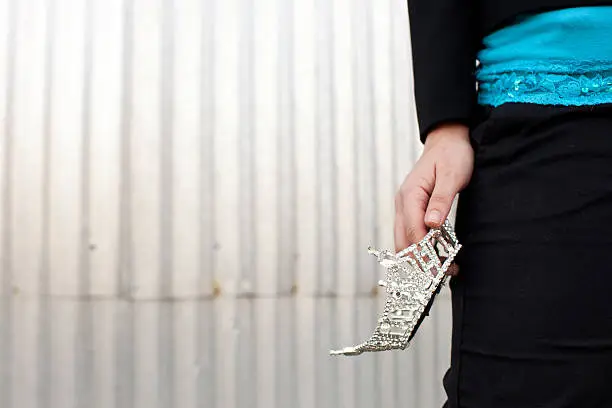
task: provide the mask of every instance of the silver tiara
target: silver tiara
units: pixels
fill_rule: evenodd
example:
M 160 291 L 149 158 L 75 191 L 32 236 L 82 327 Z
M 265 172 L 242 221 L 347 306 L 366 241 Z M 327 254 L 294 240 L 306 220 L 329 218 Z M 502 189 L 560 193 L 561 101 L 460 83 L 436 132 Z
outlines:
M 445 274 L 461 246 L 458 242 L 453 227 L 447 219 L 440 228 L 431 229 L 421 241 L 395 254 L 387 250 L 380 251 L 369 247 L 368 251 L 377 257 L 379 263 L 386 268 L 386 280 L 379 281 L 379 285 L 386 288 L 386 300 L 384 310 L 378 320 L 377 327 L 369 340 L 356 346 L 330 351 L 330 355 L 358 355 L 364 352 L 372 352 L 403 349 L 407 347 L 418 329 L 426 311 L 431 307 L 434 297 L 449 276 Z

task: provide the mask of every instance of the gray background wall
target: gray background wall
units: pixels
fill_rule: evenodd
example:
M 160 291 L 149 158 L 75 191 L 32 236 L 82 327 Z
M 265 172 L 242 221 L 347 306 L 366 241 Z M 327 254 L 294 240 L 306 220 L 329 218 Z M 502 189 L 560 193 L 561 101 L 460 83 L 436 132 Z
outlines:
M 443 294 L 411 350 L 349 359 L 328 357 L 328 349 L 355 343 L 369 336 L 382 302 L 374 287 L 383 272 L 366 252 L 367 246 L 392 247 L 393 194 L 419 153 L 412 95 L 409 31 L 405 0 L 0 0 L 0 408 L 139 407 L 273 408 L 436 407 L 442 404 L 441 378 L 448 361 L 450 317 L 448 293 Z

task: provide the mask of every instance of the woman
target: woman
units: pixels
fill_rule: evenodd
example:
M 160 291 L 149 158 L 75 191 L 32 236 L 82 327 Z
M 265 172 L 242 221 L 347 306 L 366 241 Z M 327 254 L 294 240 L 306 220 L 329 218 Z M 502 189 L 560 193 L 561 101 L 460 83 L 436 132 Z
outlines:
M 398 250 L 423 238 L 428 227 L 437 227 L 448 215 L 453 199 L 460 191 L 455 228 L 463 247 L 457 258 L 458 274 L 451 279 L 453 318 L 451 365 L 444 379 L 448 408 L 513 408 L 612 407 L 612 393 L 607 385 L 612 375 L 612 270 L 607 258 L 612 249 L 612 0 L 409 0 L 415 91 L 423 154 L 400 188 L 396 198 L 395 243 Z

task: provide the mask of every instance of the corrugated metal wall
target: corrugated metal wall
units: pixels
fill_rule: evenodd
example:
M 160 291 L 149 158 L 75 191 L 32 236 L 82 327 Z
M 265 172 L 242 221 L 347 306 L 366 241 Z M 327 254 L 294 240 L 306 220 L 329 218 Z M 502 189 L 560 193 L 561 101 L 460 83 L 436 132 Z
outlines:
M 354 343 L 370 334 L 382 301 L 373 288 L 382 272 L 366 252 L 367 245 L 392 246 L 393 194 L 418 154 L 412 95 L 409 34 L 405 0 L 0 0 L 0 293 L 0 407 L 147 407 L 268 408 L 437 407 L 442 403 L 441 378 L 447 364 L 450 322 L 448 293 L 441 297 L 412 350 L 350 359 L 328 357 L 328 348 Z

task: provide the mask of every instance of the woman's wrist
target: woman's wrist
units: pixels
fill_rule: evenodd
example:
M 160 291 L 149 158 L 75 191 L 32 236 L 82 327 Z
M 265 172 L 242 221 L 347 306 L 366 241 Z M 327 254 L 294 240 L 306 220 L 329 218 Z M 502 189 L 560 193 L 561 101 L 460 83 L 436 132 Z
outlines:
M 442 141 L 448 140 L 459 141 L 464 141 L 469 143 L 469 127 L 465 125 L 457 123 L 443 124 L 437 127 L 429 133 L 425 141 L 425 149 Z

